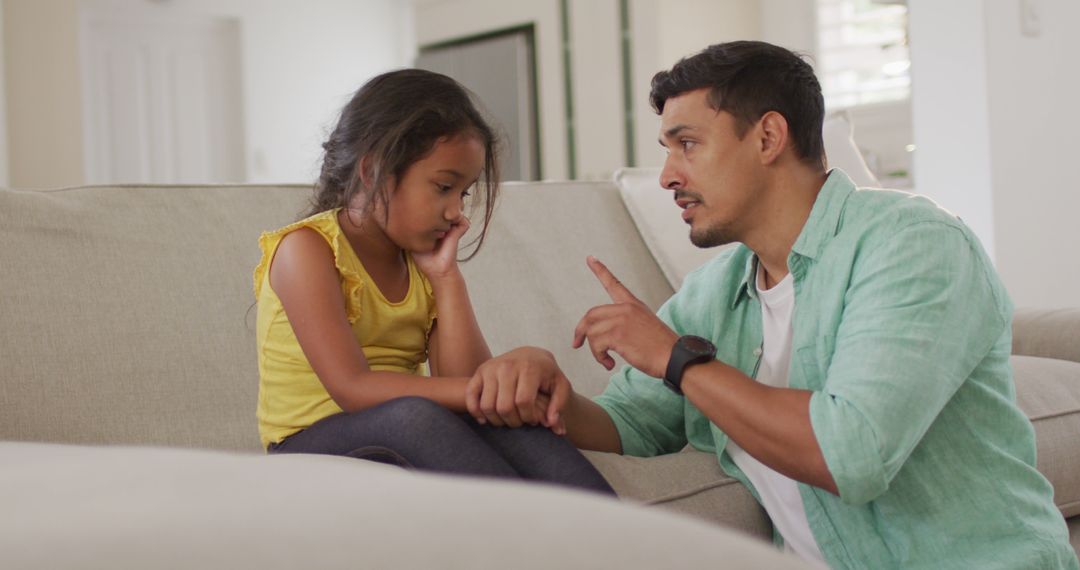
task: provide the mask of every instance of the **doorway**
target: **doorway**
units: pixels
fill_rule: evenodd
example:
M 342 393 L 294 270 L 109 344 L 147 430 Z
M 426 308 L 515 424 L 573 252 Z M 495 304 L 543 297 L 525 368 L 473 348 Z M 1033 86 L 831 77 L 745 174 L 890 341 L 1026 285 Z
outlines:
M 234 18 L 192 15 L 164 17 L 145 10 L 123 11 L 89 6 L 80 14 L 86 179 L 88 184 L 244 182 L 245 178 L 239 24 Z
M 441 73 L 454 78 L 474 93 L 480 101 L 483 111 L 496 123 L 495 127 L 503 133 L 507 142 L 507 155 L 502 168 L 503 179 L 531 181 L 541 179 L 534 34 L 532 25 L 519 27 L 422 47 L 416 60 L 415 67 Z

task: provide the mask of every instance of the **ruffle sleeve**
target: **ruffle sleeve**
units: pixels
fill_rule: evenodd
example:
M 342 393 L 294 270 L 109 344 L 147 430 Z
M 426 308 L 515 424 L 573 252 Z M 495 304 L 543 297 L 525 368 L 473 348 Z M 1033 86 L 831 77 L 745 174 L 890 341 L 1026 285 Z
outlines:
M 360 296 L 366 281 L 354 263 L 347 261 L 352 254 L 347 239 L 338 227 L 336 219 L 336 210 L 331 210 L 288 225 L 277 230 L 263 233 L 258 240 L 262 255 L 260 261 L 256 267 L 253 276 L 255 298 L 259 299 L 266 272 L 277 248 L 285 235 L 302 227 L 311 228 L 320 234 L 330 246 L 334 256 L 336 269 L 341 277 L 342 292 L 345 299 L 347 319 L 351 325 L 360 317 Z M 430 284 L 425 281 L 427 293 L 431 294 Z

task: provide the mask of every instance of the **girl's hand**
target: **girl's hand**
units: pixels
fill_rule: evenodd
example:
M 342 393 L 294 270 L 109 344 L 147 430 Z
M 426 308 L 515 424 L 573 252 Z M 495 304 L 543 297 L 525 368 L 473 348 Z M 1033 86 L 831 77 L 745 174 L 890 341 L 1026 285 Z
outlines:
M 541 393 L 537 395 L 535 403 L 535 412 L 537 417 L 540 418 L 540 424 L 550 429 L 558 435 L 566 435 L 565 422 L 560 416 L 554 424 L 548 421 L 548 412 L 550 404 L 550 397 L 545 394 Z
M 413 259 L 419 269 L 432 281 L 454 274 L 458 271 L 457 255 L 460 240 L 470 227 L 470 222 L 462 215 L 458 222 L 454 223 L 446 235 L 436 243 L 434 250 L 430 252 L 412 254 Z

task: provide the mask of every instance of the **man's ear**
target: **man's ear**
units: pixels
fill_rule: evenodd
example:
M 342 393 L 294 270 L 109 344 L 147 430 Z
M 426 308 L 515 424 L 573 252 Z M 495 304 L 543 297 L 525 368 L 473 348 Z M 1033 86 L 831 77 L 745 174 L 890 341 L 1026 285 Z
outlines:
M 758 122 L 755 130 L 758 138 L 761 161 L 763 165 L 771 165 L 783 153 L 789 142 L 789 136 L 788 123 L 782 115 L 774 111 L 769 111 L 764 114 Z

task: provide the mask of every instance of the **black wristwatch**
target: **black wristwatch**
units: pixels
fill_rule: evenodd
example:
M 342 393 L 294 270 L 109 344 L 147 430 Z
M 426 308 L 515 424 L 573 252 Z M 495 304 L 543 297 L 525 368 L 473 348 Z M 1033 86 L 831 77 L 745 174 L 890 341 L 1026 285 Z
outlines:
M 665 385 L 677 394 L 682 394 L 681 383 L 685 369 L 691 365 L 710 361 L 714 359 L 716 352 L 716 347 L 711 342 L 704 338 L 692 335 L 686 335 L 677 339 L 672 350 L 663 380 Z

